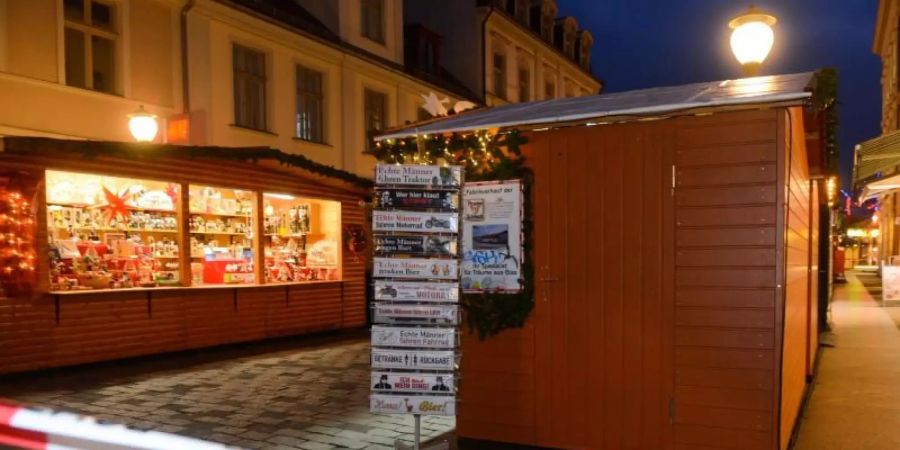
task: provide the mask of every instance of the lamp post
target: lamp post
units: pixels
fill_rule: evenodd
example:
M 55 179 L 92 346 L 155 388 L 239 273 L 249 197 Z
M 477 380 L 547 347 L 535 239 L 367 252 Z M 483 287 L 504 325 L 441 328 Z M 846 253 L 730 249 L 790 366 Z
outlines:
M 158 130 L 157 116 L 144 110 L 142 104 L 137 111 L 128 115 L 129 120 L 128 123 L 129 129 L 134 139 L 138 142 L 152 142 L 156 137 Z
M 728 25 L 733 30 L 730 39 L 731 48 L 736 58 L 741 65 L 746 76 L 753 76 L 757 75 L 762 64 L 768 55 L 774 43 L 774 32 L 772 28 L 777 21 L 776 17 L 761 10 L 751 5 L 748 11 L 730 20 Z

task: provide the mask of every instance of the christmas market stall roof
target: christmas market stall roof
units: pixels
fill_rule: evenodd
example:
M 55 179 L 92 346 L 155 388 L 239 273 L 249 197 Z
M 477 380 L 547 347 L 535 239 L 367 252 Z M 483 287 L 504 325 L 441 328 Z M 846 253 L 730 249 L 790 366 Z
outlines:
M 512 104 L 474 110 L 437 120 L 404 126 L 387 132 L 375 139 L 382 140 L 401 138 L 424 134 L 438 134 L 510 127 L 528 126 L 532 127 L 584 123 L 592 120 L 605 121 L 614 118 L 628 119 L 671 114 L 713 108 L 743 109 L 752 106 L 779 104 L 784 105 L 801 104 L 811 98 L 815 76 L 814 72 L 766 76 L 689 84 L 679 86 L 654 88 L 607 94 Z

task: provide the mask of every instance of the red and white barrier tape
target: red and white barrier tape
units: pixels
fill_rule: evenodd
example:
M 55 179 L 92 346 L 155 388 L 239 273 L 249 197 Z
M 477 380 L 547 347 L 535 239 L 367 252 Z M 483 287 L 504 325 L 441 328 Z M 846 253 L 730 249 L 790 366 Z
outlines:
M 220 450 L 231 448 L 223 445 L 156 431 L 141 431 L 128 428 L 123 425 L 98 423 L 95 418 L 73 414 L 34 409 L 0 402 L 0 444 L 17 448 L 41 450 L 120 450 L 129 449 L 152 450 Z

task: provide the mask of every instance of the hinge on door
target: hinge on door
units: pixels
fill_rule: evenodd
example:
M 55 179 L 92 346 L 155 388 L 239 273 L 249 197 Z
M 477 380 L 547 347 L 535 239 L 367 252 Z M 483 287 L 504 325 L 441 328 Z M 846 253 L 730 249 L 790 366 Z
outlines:
M 671 188 L 670 195 L 674 196 L 674 192 L 676 187 L 676 166 L 672 164 L 671 169 Z
M 669 400 L 668 410 L 669 416 L 669 423 L 672 424 L 674 423 L 675 415 L 675 404 L 674 397 L 670 397 Z

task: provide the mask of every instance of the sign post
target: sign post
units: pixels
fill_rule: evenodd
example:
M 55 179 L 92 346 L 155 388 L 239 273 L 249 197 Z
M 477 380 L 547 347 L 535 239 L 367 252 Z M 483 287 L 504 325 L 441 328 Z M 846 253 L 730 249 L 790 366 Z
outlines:
M 377 165 L 376 170 L 375 207 L 373 214 L 375 295 L 372 316 L 375 324 L 371 331 L 371 384 L 370 411 L 374 413 L 414 415 L 414 446 L 397 441 L 394 448 L 421 450 L 421 415 L 456 415 L 456 402 L 460 311 L 458 306 L 460 295 L 459 281 L 460 271 L 459 248 L 462 171 L 460 166 L 398 165 Z M 428 450 L 450 449 L 447 441 L 431 446 Z

